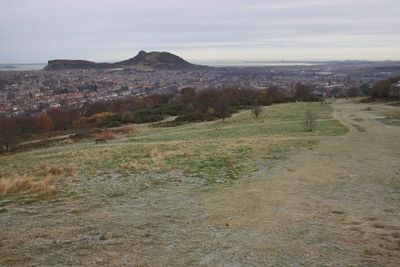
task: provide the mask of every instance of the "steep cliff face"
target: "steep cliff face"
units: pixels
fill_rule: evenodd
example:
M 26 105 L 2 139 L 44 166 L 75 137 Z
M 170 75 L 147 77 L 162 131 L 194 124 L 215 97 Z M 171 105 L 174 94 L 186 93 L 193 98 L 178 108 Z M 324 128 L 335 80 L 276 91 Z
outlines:
M 48 63 L 44 70 L 63 70 L 84 69 L 99 69 L 112 68 L 114 64 L 106 63 L 97 63 L 89 61 L 81 60 L 50 60 L 52 61 L 48 61 Z

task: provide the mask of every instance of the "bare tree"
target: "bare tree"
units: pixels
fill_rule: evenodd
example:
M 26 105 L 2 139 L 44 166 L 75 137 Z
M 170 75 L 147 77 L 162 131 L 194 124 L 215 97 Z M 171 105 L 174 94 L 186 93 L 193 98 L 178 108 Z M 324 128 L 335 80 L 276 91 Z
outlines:
M 8 118 L 4 116 L 0 116 L 0 153 L 5 152 L 7 152 L 13 149 L 13 147 L 17 145 L 18 141 L 18 134 L 19 134 L 17 122 L 15 119 Z
M 310 131 L 310 132 L 315 130 L 317 126 L 317 115 L 312 111 L 309 110 L 305 112 L 305 123 L 304 121 L 307 130 Z
M 299 83 L 298 82 L 295 86 L 295 98 L 300 101 L 307 101 L 311 100 L 312 96 L 312 91 L 310 86 L 305 84 Z
M 221 117 L 223 121 L 230 115 L 230 111 L 229 101 L 224 95 L 220 95 L 216 100 L 215 107 L 216 114 L 217 114 Z
M 256 103 L 257 104 L 254 104 L 252 111 L 252 112 L 254 115 L 257 120 L 263 111 L 263 107 L 260 104 Z
M 181 101 L 183 104 L 194 103 L 196 98 L 196 90 L 193 88 L 189 87 L 181 90 Z
M 356 97 L 362 95 L 360 88 L 356 86 L 354 86 L 350 88 L 347 92 L 347 96 L 350 97 Z
M 53 121 L 51 117 L 47 113 L 43 113 L 38 117 L 37 122 L 38 131 L 42 133 L 47 133 L 51 130 L 53 125 Z

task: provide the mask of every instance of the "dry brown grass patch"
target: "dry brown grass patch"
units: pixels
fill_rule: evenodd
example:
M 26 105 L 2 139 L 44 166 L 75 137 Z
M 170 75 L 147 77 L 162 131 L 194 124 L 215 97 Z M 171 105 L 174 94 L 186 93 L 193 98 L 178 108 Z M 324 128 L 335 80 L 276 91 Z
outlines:
M 393 110 L 389 111 L 387 111 L 383 114 L 388 118 L 391 119 L 395 119 L 400 120 L 400 110 Z
M 61 175 L 69 177 L 69 176 L 73 176 L 75 171 L 73 168 L 64 166 L 49 166 L 51 167 L 47 167 L 46 170 L 47 173 L 53 176 L 61 176 Z
M 24 193 L 36 193 L 42 195 L 51 193 L 53 190 L 51 183 L 52 178 L 49 176 L 44 177 L 43 179 L 37 180 L 34 179 L 30 176 L 25 175 L 23 176 L 17 176 L 13 178 L 0 179 L 0 196 L 16 195 Z
M 149 168 L 158 172 L 166 170 L 166 166 L 164 162 L 165 154 L 164 156 L 157 146 L 150 151 L 149 156 L 151 158 L 152 162 L 152 166 Z
M 114 134 L 112 132 L 108 131 L 103 131 L 103 132 L 95 134 L 95 141 L 98 142 L 106 141 L 111 140 L 114 138 Z

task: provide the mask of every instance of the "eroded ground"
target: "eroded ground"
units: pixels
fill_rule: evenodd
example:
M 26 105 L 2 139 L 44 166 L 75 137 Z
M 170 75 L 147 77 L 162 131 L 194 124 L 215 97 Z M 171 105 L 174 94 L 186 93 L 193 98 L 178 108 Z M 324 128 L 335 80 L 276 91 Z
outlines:
M 204 194 L 201 198 L 208 211 L 211 221 L 216 225 L 229 224 L 231 243 L 239 255 L 249 254 L 244 265 L 299 265 L 362 266 L 399 266 L 400 260 L 400 128 L 386 126 L 376 121 L 376 117 L 389 107 L 382 105 L 374 106 L 372 111 L 367 111 L 365 105 L 345 103 L 334 104 L 337 118 L 350 128 L 350 132 L 344 136 L 323 139 L 316 149 L 303 151 L 291 157 L 285 166 L 274 169 L 272 173 L 260 173 L 254 181 L 249 182 L 245 181 L 230 188 Z M 233 259 L 228 265 L 238 263 L 244 263 Z M 216 252 L 214 260 L 219 258 Z M 217 265 L 224 263 L 220 260 Z

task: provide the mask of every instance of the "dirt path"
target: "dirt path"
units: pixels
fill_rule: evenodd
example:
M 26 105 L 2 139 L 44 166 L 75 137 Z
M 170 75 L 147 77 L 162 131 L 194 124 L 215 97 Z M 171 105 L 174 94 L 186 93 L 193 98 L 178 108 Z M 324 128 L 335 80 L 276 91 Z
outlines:
M 231 266 L 240 265 L 255 266 L 276 265 L 290 265 L 367 266 L 399 266 L 400 262 L 400 128 L 383 125 L 375 120 L 378 111 L 386 106 L 376 106 L 373 111 L 367 111 L 364 105 L 339 102 L 334 105 L 336 117 L 350 128 L 350 132 L 344 136 L 323 139 L 315 150 L 305 150 L 293 156 L 285 166 L 278 167 L 271 172 L 258 174 L 253 180 L 243 181 L 235 186 L 204 193 L 200 198 L 207 211 L 211 225 L 222 228 L 226 228 L 229 234 L 225 236 L 229 249 L 216 250 L 210 257 L 210 264 Z

